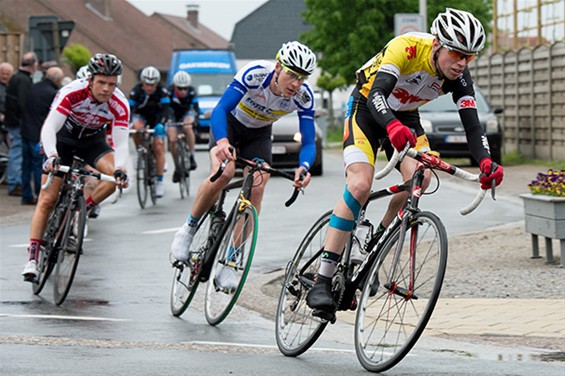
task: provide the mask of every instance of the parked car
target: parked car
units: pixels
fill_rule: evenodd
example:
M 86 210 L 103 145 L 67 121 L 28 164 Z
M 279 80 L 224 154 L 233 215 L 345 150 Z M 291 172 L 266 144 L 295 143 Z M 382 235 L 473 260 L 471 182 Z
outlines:
M 297 114 L 290 114 L 281 118 L 273 124 L 272 148 L 273 162 L 273 167 L 278 168 L 287 168 L 294 169 L 298 167 L 299 154 L 301 147 L 301 135 L 299 131 L 299 120 Z M 315 139 L 317 152 L 315 160 L 313 165 L 310 169 L 310 173 L 314 176 L 322 175 L 323 171 L 323 163 L 322 159 L 323 149 L 323 133 L 316 123 L 316 135 Z
M 421 123 L 428 137 L 432 149 L 440 153 L 442 157 L 470 158 L 472 166 L 478 164 L 471 155 L 469 150 L 465 132 L 451 94 L 447 94 L 427 103 L 419 108 L 420 112 Z M 493 108 L 479 89 L 475 86 L 476 103 L 479 119 L 486 132 L 492 157 L 495 162 L 501 163 L 502 133 L 502 129 L 496 115 L 504 111 L 500 108 Z

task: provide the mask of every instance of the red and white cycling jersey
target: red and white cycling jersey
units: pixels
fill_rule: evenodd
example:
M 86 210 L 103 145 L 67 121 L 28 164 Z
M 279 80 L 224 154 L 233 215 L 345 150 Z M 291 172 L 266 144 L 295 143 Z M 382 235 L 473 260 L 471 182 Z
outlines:
M 124 167 L 127 159 L 128 125 L 130 114 L 129 104 L 125 95 L 117 87 L 108 102 L 102 103 L 97 102 L 90 91 L 88 80 L 75 80 L 59 90 L 52 104 L 49 115 L 46 119 L 42 130 L 41 137 L 45 154 L 49 156 L 57 154 L 56 145 L 56 134 L 64 127 L 66 132 L 64 137 L 76 140 L 87 139 L 101 133 L 105 134 L 108 129 L 114 143 L 113 147 L 116 153 L 115 162 L 116 166 Z

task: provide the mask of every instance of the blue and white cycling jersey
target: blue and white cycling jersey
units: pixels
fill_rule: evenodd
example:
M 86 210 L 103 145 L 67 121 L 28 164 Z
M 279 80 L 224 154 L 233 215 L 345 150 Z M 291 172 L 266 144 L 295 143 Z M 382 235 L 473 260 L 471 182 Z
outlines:
M 304 82 L 293 97 L 276 96 L 269 88 L 271 81 L 274 77 L 275 71 L 275 63 L 263 60 L 257 60 L 249 63 L 238 72 L 218 103 L 212 114 L 211 120 L 212 124 L 212 131 L 216 140 L 227 137 L 227 114 L 231 113 L 239 122 L 248 128 L 261 128 L 269 125 L 284 116 L 297 110 L 302 136 L 302 148 L 300 164 L 309 167 L 313 163 L 315 156 L 315 143 L 314 112 L 315 104 L 314 97 L 311 87 Z

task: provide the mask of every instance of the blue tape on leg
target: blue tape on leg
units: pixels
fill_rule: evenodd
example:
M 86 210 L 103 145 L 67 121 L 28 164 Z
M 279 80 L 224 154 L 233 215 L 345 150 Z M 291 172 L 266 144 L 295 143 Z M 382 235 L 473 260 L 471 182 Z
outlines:
M 330 226 L 342 231 L 352 231 L 353 228 L 355 224 L 354 220 L 345 219 L 337 216 L 338 215 L 333 214 L 332 215 L 329 222 L 329 226 Z
M 347 186 L 346 184 L 343 196 L 344 201 L 352 213 L 355 221 L 357 219 L 361 208 L 361 205 L 349 191 Z

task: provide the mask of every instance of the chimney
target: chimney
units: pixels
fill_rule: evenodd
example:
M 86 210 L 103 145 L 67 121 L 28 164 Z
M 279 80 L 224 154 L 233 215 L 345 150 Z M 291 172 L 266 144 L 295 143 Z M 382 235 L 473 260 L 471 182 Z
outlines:
M 187 19 L 190 25 L 195 28 L 198 29 L 199 26 L 198 21 L 198 10 L 199 6 L 196 4 L 188 4 L 187 7 Z

